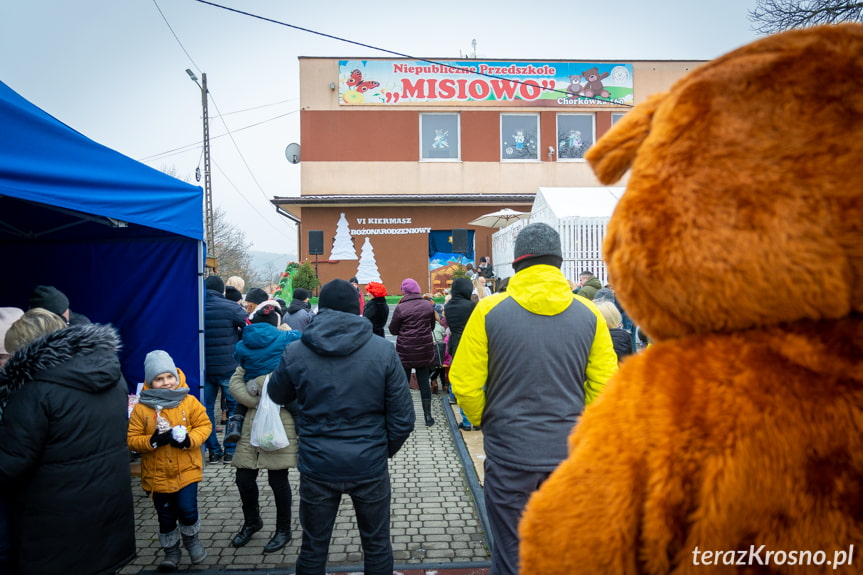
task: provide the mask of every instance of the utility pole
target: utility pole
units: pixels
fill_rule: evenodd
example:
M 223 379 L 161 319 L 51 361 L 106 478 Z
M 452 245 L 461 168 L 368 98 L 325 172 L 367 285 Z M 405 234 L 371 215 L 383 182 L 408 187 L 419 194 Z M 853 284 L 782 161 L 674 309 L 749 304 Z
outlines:
M 208 101 L 207 80 L 206 73 L 202 73 L 201 83 L 198 83 L 198 79 L 192 70 L 187 68 L 186 72 L 189 76 L 199 87 L 201 91 L 203 116 L 204 176 L 204 209 L 205 237 L 207 245 L 207 251 L 211 258 L 215 259 L 214 230 L 214 220 L 212 199 L 211 176 L 210 145 L 209 125 L 208 116 Z

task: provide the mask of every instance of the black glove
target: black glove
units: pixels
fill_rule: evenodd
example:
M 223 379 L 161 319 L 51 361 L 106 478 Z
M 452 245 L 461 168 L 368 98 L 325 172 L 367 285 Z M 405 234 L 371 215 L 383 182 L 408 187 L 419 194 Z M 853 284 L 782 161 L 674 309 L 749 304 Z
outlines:
M 151 437 L 150 442 L 151 445 L 154 449 L 163 446 L 168 445 L 171 441 L 171 429 L 160 434 L 157 429 Z
M 187 433 L 185 439 L 181 442 L 179 442 L 174 439 L 172 434 L 170 440 L 170 445 L 176 448 L 183 449 L 188 449 L 191 445 L 190 438 Z

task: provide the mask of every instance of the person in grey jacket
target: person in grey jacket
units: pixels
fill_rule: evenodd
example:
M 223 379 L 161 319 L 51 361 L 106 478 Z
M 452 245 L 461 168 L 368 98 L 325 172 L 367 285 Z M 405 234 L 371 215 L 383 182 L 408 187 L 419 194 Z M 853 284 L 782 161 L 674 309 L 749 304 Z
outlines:
M 391 492 L 388 459 L 397 453 L 414 428 L 415 414 L 407 380 L 398 357 L 391 343 L 373 335 L 371 322 L 360 315 L 355 289 L 347 281 L 336 279 L 322 287 L 319 299 L 319 313 L 303 332 L 300 342 L 287 347 L 268 384 L 268 392 L 272 400 L 283 406 L 297 400 L 295 424 L 299 440 L 298 467 L 300 474 L 300 517 L 303 533 L 302 548 L 295 564 L 297 574 L 321 574 L 325 572 L 330 539 L 342 494 L 347 493 L 353 501 L 364 554 L 364 574 L 369 575 L 391 575 L 394 563 L 390 535 L 390 508 Z
M 289 306 L 283 317 L 283 321 L 289 325 L 291 329 L 301 331 L 310 323 L 314 316 L 311 306 L 309 302 L 310 295 L 308 291 L 302 288 L 297 288 L 293 291 L 291 304 Z

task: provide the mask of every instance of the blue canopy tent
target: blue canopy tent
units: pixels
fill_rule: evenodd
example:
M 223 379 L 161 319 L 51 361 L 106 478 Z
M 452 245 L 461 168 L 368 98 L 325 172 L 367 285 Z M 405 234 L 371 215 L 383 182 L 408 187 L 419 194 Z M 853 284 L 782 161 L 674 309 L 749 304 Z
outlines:
M 35 285 L 54 285 L 68 296 L 71 310 L 83 314 L 96 323 L 110 323 L 118 329 L 122 339 L 121 363 L 131 391 L 143 380 L 143 359 L 153 349 L 166 349 L 186 375 L 191 391 L 198 397 L 203 368 L 203 193 L 200 187 L 189 185 L 92 141 L 40 109 L 0 82 L 0 260 L 5 271 L 0 287 L 0 306 L 15 306 L 27 310 L 28 294 Z

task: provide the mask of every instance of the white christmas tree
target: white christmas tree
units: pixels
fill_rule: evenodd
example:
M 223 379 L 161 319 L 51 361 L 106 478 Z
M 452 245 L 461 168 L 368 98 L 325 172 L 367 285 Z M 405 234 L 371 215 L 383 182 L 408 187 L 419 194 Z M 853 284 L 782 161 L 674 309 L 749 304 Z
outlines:
M 333 239 L 333 245 L 331 253 L 329 257 L 330 260 L 354 260 L 358 259 L 356 253 L 347 219 L 344 213 L 341 213 L 337 226 L 336 233 Z
M 367 236 L 361 249 L 361 254 L 356 275 L 359 284 L 366 284 L 372 281 L 382 283 L 374 254 L 374 250 L 369 238 Z

